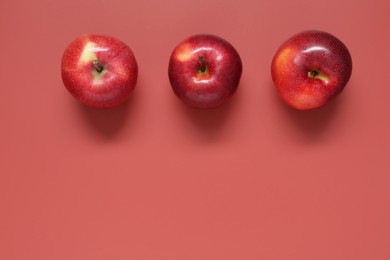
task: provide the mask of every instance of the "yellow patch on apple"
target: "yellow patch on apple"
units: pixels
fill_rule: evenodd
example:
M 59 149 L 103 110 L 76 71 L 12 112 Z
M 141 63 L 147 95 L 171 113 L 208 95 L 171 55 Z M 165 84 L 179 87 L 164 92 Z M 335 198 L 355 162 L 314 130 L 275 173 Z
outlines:
M 95 52 L 92 50 L 96 49 L 95 43 L 89 42 L 84 46 L 84 48 L 81 54 L 79 59 L 79 63 L 87 63 L 97 59 Z
M 191 47 L 189 44 L 185 44 L 178 50 L 177 59 L 182 62 L 186 61 L 187 60 L 191 57 L 192 54 Z
M 276 61 L 277 66 L 280 67 L 284 66 L 284 62 L 286 62 L 288 57 L 290 56 L 293 50 L 290 48 L 286 48 L 282 50 L 279 54 Z

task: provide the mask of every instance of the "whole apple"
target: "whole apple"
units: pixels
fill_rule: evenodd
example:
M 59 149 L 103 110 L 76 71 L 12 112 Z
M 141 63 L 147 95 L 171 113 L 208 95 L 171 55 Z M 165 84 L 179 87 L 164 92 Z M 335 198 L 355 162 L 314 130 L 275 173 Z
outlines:
M 242 72 L 242 63 L 239 55 L 235 48 L 227 41 L 215 35 L 199 34 L 190 37 L 181 42 L 173 51 L 170 58 L 168 74 L 171 85 L 174 92 L 182 101 L 191 106 L 197 108 L 213 108 L 219 106 L 231 97 L 237 90 Z
M 89 106 L 100 108 L 111 108 L 119 105 L 125 102 L 135 87 L 137 81 L 138 71 L 137 63 L 132 51 L 128 46 L 119 40 L 112 37 L 99 35 L 85 34 L 75 39 L 66 49 L 63 55 L 61 65 L 62 80 L 65 86 L 74 97 L 81 102 Z
M 293 108 L 300 110 L 307 110 L 317 108 L 326 104 L 336 96 L 343 90 L 350 78 L 352 71 L 352 63 L 351 56 L 346 46 L 336 37 L 326 32 L 311 30 L 302 32 L 293 36 L 289 39 L 279 48 L 274 57 L 272 62 L 271 69 L 272 78 L 277 89 L 279 95 L 282 100 Z

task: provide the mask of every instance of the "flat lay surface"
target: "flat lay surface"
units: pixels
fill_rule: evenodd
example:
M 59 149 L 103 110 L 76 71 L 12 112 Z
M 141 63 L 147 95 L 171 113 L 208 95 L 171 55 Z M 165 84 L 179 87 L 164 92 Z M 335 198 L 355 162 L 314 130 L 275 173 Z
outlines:
M 0 4 L 0 60 L 1 82 L 0 107 L 0 259 L 59 260 L 114 259 L 177 260 L 284 259 L 301 260 L 390 259 L 390 116 L 388 62 L 390 58 L 389 1 L 379 0 L 282 1 L 227 0 L 163 1 L 86 0 L 52 1 L 3 0 Z M 327 105 L 317 110 L 303 112 L 291 109 L 279 99 L 271 78 L 271 61 L 278 47 L 294 34 L 309 29 L 323 30 L 335 35 L 349 48 L 353 63 L 352 76 L 344 91 Z M 60 69 L 62 54 L 70 42 L 83 33 L 110 35 L 126 43 L 133 51 L 139 67 L 137 86 L 126 104 L 111 110 L 90 109 L 76 101 L 63 86 Z M 173 94 L 168 77 L 168 62 L 174 47 L 185 38 L 198 33 L 215 34 L 229 41 L 239 53 L 243 64 L 242 77 L 237 91 L 227 103 L 213 110 L 198 110 L 188 107 Z

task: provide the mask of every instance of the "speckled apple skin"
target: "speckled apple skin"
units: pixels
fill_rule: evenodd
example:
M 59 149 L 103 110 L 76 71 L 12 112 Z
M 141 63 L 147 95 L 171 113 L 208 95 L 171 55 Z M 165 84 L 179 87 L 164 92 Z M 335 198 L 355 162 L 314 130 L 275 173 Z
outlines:
M 351 56 L 346 46 L 336 37 L 326 32 L 312 30 L 302 32 L 293 36 L 280 46 L 272 60 L 271 71 L 272 77 L 278 93 L 280 97 L 285 103 L 294 108 L 300 110 L 307 110 L 317 108 L 326 104 L 342 91 L 351 77 L 352 69 L 352 61 Z M 317 70 L 323 76 L 319 77 L 309 77 L 308 73 L 313 70 Z
M 61 65 L 62 80 L 66 88 L 76 99 L 85 104 L 92 107 L 103 108 L 111 108 L 119 105 L 125 102 L 134 89 L 136 85 L 138 74 L 138 66 L 132 50 L 126 44 L 119 40 L 112 37 L 100 35 L 85 34 L 75 39 L 66 49 L 63 55 Z M 94 60 L 98 60 L 101 66 L 104 68 L 103 73 L 97 73 L 93 63 Z
M 242 64 L 240 56 L 234 47 L 227 41 L 215 35 L 199 34 L 190 37 L 182 41 L 173 51 L 170 58 L 168 71 L 170 83 L 175 94 L 185 103 L 192 107 L 199 108 L 214 108 L 219 106 L 229 99 L 235 92 L 238 87 L 242 72 Z M 200 60 L 200 56 L 204 57 L 204 62 L 207 68 L 205 73 L 200 72 L 201 67 Z

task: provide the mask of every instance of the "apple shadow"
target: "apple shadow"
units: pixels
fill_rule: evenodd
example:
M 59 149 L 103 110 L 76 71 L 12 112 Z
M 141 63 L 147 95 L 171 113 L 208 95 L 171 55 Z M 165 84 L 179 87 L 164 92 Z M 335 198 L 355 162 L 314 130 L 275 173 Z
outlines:
M 289 106 L 282 101 L 279 97 L 272 82 L 273 96 L 281 111 L 285 118 L 293 122 L 294 125 L 299 129 L 300 133 L 304 135 L 306 139 L 310 141 L 314 141 L 319 139 L 323 135 L 334 120 L 342 106 L 344 97 L 343 93 L 337 96 L 327 104 L 321 107 L 316 109 L 303 111 L 297 110 Z
M 112 139 L 118 134 L 125 124 L 127 120 L 131 117 L 130 113 L 134 110 L 135 105 L 136 107 L 138 96 L 136 89 L 130 96 L 128 100 L 122 104 L 116 107 L 108 109 L 105 109 L 90 107 L 80 103 L 78 103 L 78 110 L 83 116 L 92 131 L 96 132 L 104 138 L 108 139 Z
M 240 91 L 239 88 L 231 98 L 221 105 L 215 108 L 207 109 L 199 109 L 191 107 L 187 105 L 181 101 L 174 95 L 172 95 L 175 100 L 171 100 L 176 104 L 178 110 L 181 110 L 184 115 L 205 139 L 206 140 L 210 141 L 217 139 L 219 135 L 227 121 L 232 110 L 240 101 Z M 241 89 L 241 83 L 239 87 Z

